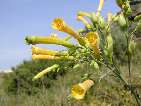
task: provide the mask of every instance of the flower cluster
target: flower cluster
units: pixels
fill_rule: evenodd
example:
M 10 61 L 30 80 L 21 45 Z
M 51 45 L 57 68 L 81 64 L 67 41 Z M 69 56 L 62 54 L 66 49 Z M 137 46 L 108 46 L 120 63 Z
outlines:
M 123 31 L 127 31 L 128 25 L 129 24 L 126 18 L 127 12 L 129 13 L 130 8 L 129 3 L 130 2 L 120 2 L 123 0 L 117 0 L 118 5 L 122 8 L 123 8 L 123 12 L 120 12 L 122 13 L 115 15 L 110 14 L 112 13 L 108 13 L 108 15 L 107 19 L 103 18 L 100 13 L 104 3 L 104 0 L 100 0 L 100 2 L 97 10 L 96 13 L 91 13 L 80 11 L 78 12 L 77 16 L 77 20 L 82 22 L 84 24 L 84 28 L 83 29 L 78 31 L 73 29 L 73 28 L 64 21 L 63 18 L 55 18 L 52 23 L 51 25 L 53 29 L 69 34 L 67 35 L 70 35 L 64 38 L 59 38 L 56 34 L 52 34 L 49 36 L 27 36 L 25 39 L 27 43 L 28 44 L 32 44 L 32 58 L 36 60 L 36 59 L 63 60 L 70 60 L 74 62 L 75 66 L 79 66 L 80 63 L 88 62 L 89 63 L 95 67 L 95 69 L 99 69 L 99 66 L 103 65 L 107 67 L 115 74 L 114 76 L 118 77 L 123 83 L 124 85 L 128 85 L 126 81 L 122 77 L 120 72 L 117 68 L 114 63 L 113 56 L 113 38 L 111 34 L 111 25 L 113 22 L 118 24 Z M 76 99 L 83 99 L 88 89 L 94 85 L 95 80 L 90 78 L 87 78 L 84 82 L 74 85 L 71 90 L 71 95 Z M 37 44 L 51 44 L 60 45 L 66 47 L 66 51 L 58 51 L 40 48 L 34 45 Z M 60 67 L 57 63 L 54 65 L 49 67 L 37 74 L 33 79 L 34 80 L 41 78 L 43 76 L 51 71 Z M 128 49 L 130 50 L 130 54 L 132 54 L 134 42 L 130 43 L 130 41 L 128 42 L 129 44 Z M 69 41 L 72 37 L 78 42 L 78 44 L 74 44 Z M 104 76 L 108 75 L 109 71 L 99 78 L 99 82 Z

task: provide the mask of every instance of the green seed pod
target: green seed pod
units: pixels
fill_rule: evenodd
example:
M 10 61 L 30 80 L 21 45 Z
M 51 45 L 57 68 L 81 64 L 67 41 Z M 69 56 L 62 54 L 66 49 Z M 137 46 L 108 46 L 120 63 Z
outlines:
M 80 67 L 80 64 L 77 64 L 73 66 L 73 69 L 76 69 Z
M 82 77 L 82 78 L 80 79 L 85 80 L 89 79 L 90 75 L 91 74 L 85 73 Z
M 98 22 L 98 16 L 94 13 L 91 14 L 91 19 L 94 24 L 97 24 Z
M 118 22 L 122 30 L 125 30 L 127 27 L 127 23 L 125 18 L 123 14 L 120 14 L 118 18 Z
M 101 29 L 104 29 L 106 26 L 106 24 L 103 18 L 101 17 L 99 17 L 99 25 Z
M 126 16 L 127 16 L 131 15 L 132 11 L 133 10 L 129 7 L 131 6 L 125 8 L 125 12 L 124 12 Z
M 111 55 L 113 51 L 113 39 L 111 35 L 108 35 L 107 38 L 107 49 L 110 53 Z
M 92 60 L 90 66 L 93 66 L 95 70 L 99 70 L 99 66 L 98 63 L 93 60 L 93 62 Z
M 136 46 L 136 42 L 133 40 L 131 41 L 130 42 L 128 48 L 128 50 L 129 54 L 133 54 L 135 50 Z
M 108 56 L 108 52 L 107 49 L 104 49 L 104 53 L 107 57 Z M 105 48 L 106 48 L 106 47 L 105 46 Z
M 107 38 L 107 49 L 106 47 L 107 51 L 107 55 L 109 59 L 110 63 L 112 63 L 113 50 L 113 39 L 111 35 L 108 35 Z
M 123 5 L 125 0 L 116 0 L 117 5 L 121 8 L 122 8 L 122 4 Z
M 141 14 L 139 15 L 138 15 L 134 18 L 134 22 L 135 20 L 136 22 L 141 20 Z
M 116 15 L 112 17 L 112 20 L 116 22 L 117 22 L 119 17 L 117 16 L 119 15 Z

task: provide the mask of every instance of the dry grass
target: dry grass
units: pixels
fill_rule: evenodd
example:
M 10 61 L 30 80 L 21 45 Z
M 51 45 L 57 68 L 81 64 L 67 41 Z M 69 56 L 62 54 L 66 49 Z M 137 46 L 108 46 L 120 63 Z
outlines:
M 119 82 L 114 82 L 117 80 L 112 77 L 107 77 L 99 84 L 95 87 L 92 88 L 87 94 L 84 100 L 79 101 L 69 98 L 68 97 L 70 93 L 70 89 L 72 85 L 79 82 L 82 74 L 88 71 L 88 67 L 85 66 L 73 72 L 68 72 L 65 76 L 61 77 L 58 77 L 57 80 L 53 81 L 52 82 L 52 87 L 48 89 L 42 89 L 38 95 L 32 96 L 28 96 L 23 94 L 21 95 L 9 95 L 5 94 L 2 88 L 2 80 L 3 78 L 1 76 L 0 83 L 1 84 L 0 87 L 1 87 L 0 92 L 0 106 L 117 106 L 121 105 L 120 106 L 126 105 L 124 106 L 133 106 L 135 105 L 135 101 L 134 100 L 130 94 L 130 92 L 125 91 L 122 87 Z M 139 65 L 137 65 L 132 68 L 133 70 L 133 83 L 138 84 L 140 84 L 141 76 L 141 66 Z M 127 68 L 126 66 L 122 66 L 121 69 L 124 71 L 121 73 L 125 73 L 126 78 L 128 78 L 127 72 Z M 103 69 L 104 72 L 107 69 Z M 81 71 L 81 72 L 79 71 L 80 69 Z

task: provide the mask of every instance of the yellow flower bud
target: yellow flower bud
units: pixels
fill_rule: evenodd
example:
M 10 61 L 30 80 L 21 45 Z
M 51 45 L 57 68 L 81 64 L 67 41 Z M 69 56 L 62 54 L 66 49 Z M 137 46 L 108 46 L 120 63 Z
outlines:
M 34 76 L 32 80 L 36 80 L 42 77 L 46 74 L 54 69 L 58 68 L 60 66 L 56 64 L 54 64 L 54 65 L 45 69 L 39 73 L 35 76 Z
M 75 32 L 70 26 L 66 24 L 64 20 L 61 18 L 55 18 L 52 23 L 52 28 L 58 30 L 69 34 L 73 36 L 74 38 L 78 40 L 78 41 L 81 45 L 85 45 L 85 43 L 83 39 L 82 39 L 78 33 L 79 32 Z
M 83 11 L 79 11 L 77 14 L 77 16 L 82 16 L 83 17 L 84 16 L 91 17 L 90 13 L 84 12 Z
M 83 21 L 82 22 L 87 28 L 91 28 L 91 26 L 89 22 L 84 18 L 81 16 L 77 16 L 77 20 L 79 21 Z
M 89 88 L 91 88 L 94 84 L 95 83 L 91 80 L 87 80 L 82 83 L 77 84 L 72 86 L 71 93 L 72 97 L 73 97 L 78 100 L 83 99 L 85 95 Z
M 118 22 L 122 30 L 125 30 L 127 27 L 127 23 L 125 18 L 123 14 L 120 14 L 118 18 Z
M 101 11 L 104 4 L 104 0 L 100 0 L 99 5 L 97 11 L 97 15 L 99 15 L 100 11 Z

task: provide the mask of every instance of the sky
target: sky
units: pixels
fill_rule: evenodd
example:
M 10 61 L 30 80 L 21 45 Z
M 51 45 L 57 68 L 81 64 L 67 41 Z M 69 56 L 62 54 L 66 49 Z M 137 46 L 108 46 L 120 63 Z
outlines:
M 96 10 L 99 0 L 0 0 L 0 69 L 9 69 L 19 64 L 24 60 L 30 60 L 31 58 L 31 52 L 30 50 L 31 46 L 25 44 L 25 43 L 24 39 L 26 35 L 40 35 L 47 36 L 51 34 L 52 33 L 58 33 L 59 36 L 64 36 L 64 34 L 54 30 L 51 28 L 51 24 L 52 20 L 56 17 L 61 17 L 70 25 L 74 28 L 78 29 L 84 27 L 82 23 L 81 23 L 76 20 L 76 16 L 77 12 L 81 10 L 82 11 L 92 12 L 96 11 Z M 115 12 L 119 11 L 119 9 L 116 4 L 114 0 L 105 0 L 104 9 L 103 7 L 102 14 L 104 16 L 106 16 L 107 12 L 117 13 Z M 53 46 L 47 45 L 44 47 L 58 50 L 62 48 L 63 47 L 57 46 Z

